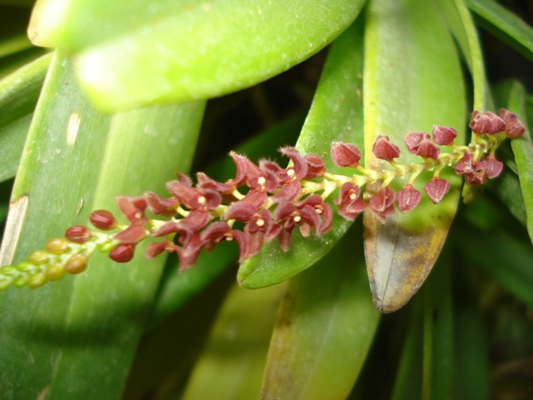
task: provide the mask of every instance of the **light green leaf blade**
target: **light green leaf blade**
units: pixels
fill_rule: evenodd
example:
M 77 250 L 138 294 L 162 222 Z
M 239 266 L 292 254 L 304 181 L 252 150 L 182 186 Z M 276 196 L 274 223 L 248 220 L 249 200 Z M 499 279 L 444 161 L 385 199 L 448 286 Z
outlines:
M 271 343 L 263 382 L 262 399 L 346 399 L 359 374 L 373 339 L 380 316 L 372 303 L 364 266 L 361 227 L 358 223 L 343 238 L 332 251 L 312 267 L 290 280 L 288 290 L 281 303 Z
M 339 172 L 338 168 L 334 166 L 329 156 L 332 141 L 339 140 L 354 143 L 363 151 L 362 118 L 362 23 L 358 20 L 333 45 L 324 68 L 312 105 L 296 146 L 302 154 L 315 153 L 322 157 L 328 171 Z M 277 242 L 265 244 L 259 255 L 243 263 L 239 269 L 238 280 L 243 287 L 256 288 L 271 285 L 282 281 L 311 266 L 328 252 L 338 242 L 349 226 L 348 222 L 336 215 L 333 221 L 333 229 L 321 237 L 312 236 L 304 238 L 295 230 L 292 235 L 290 251 L 284 253 Z
M 305 2 L 294 0 L 279 2 L 262 0 L 251 3 L 243 0 L 216 2 L 195 1 L 186 3 L 167 0 L 154 3 L 138 0 L 134 2 L 116 2 L 85 0 L 49 0 L 39 5 L 33 15 L 29 31 L 33 42 L 76 52 L 76 68 L 82 85 L 92 100 L 100 107 L 107 110 L 122 109 L 139 105 L 190 101 L 218 96 L 242 89 L 267 79 L 288 69 L 319 51 L 341 34 L 355 18 L 364 4 L 364 0 L 345 0 Z
M 482 26 L 511 46 L 526 57 L 533 61 L 533 28 L 520 18 L 504 7 L 496 2 L 491 0 L 465 0 L 468 7 L 482 19 Z
M 117 212 L 113 205 L 114 196 L 139 194 L 144 190 L 162 190 L 164 180 L 171 179 L 174 168 L 186 171 L 191 161 L 204 103 L 136 110 L 112 116 L 98 113 L 90 105 L 77 87 L 70 64 L 64 56 L 55 55 L 34 118 L 15 185 L 0 260 L 4 263 L 21 260 L 51 237 L 61 236 L 66 227 L 79 223 L 86 223 L 88 214 L 95 208 L 107 208 Z M 35 291 L 11 288 L 0 296 L 0 382 L 8 383 L 0 388 L 0 397 L 7 399 L 36 398 L 39 393 L 48 393 L 48 399 L 81 398 L 119 399 L 131 361 L 151 308 L 164 259 L 146 264 L 140 252 L 128 266 L 118 265 L 103 255 L 95 255 L 87 272 L 76 277 L 70 276 Z
M 420 161 L 419 157 L 409 155 L 403 143 L 405 133 L 416 131 L 430 132 L 434 124 L 455 127 L 459 133 L 456 143 L 464 143 L 465 97 L 460 65 L 453 42 L 438 8 L 431 2 L 415 2 L 411 0 L 392 2 L 378 0 L 371 3 L 368 9 L 365 37 L 364 99 L 365 119 L 365 163 L 367 168 L 380 168 L 381 164 L 373 155 L 371 149 L 378 134 L 388 135 L 391 141 L 401 148 L 400 162 L 406 164 Z M 383 312 L 392 312 L 403 306 L 421 286 L 436 260 L 442 247 L 457 208 L 461 180 L 448 168 L 439 176 L 451 182 L 451 190 L 438 205 L 434 205 L 424 193 L 421 203 L 414 210 L 404 214 L 397 212 L 383 224 L 370 210 L 365 211 L 365 247 L 368 271 L 375 305 Z M 415 182 L 415 187 L 423 193 L 423 186 L 432 176 L 424 175 Z
M 245 400 L 258 398 L 261 385 L 261 380 L 266 361 L 266 355 L 278 304 L 286 288 L 285 283 L 256 291 L 249 291 L 236 286 L 228 294 L 211 332 L 210 338 L 204 351 L 194 368 L 183 396 L 183 400 L 203 400 L 216 396 L 217 400 Z

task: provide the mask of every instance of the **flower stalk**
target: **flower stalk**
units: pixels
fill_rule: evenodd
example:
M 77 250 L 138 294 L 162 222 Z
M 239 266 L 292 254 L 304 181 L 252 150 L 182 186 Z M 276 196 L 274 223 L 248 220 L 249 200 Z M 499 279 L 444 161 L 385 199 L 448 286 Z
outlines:
M 514 113 L 501 109 L 498 114 L 473 112 L 470 124 L 475 140 L 465 147 L 454 143 L 457 132 L 452 127 L 434 126 L 431 133 L 411 132 L 403 137 L 408 153 L 421 157 L 421 162 L 406 165 L 396 161 L 402 150 L 385 135 L 378 135 L 372 149 L 374 156 L 383 161 L 380 169 L 366 168 L 360 165 L 361 151 L 352 143 L 332 142 L 330 155 L 334 164 L 347 169 L 348 174 L 335 174 L 327 171 L 323 159 L 315 154 L 302 155 L 293 147 L 280 148 L 280 152 L 292 161 L 286 169 L 271 161 L 263 159 L 257 165 L 243 155 L 229 153 L 236 166 L 235 178 L 220 183 L 199 171 L 195 186 L 188 176 L 179 173 L 176 180 L 166 183 L 171 194 L 168 198 L 149 192 L 139 197 L 117 197 L 116 203 L 129 224 L 120 224 L 112 213 L 106 210 L 96 210 L 89 217 L 94 228 L 74 226 L 66 230 L 64 238 L 53 239 L 46 243 L 45 249 L 32 252 L 25 261 L 0 268 L 0 291 L 11 286 L 37 288 L 49 281 L 56 281 L 68 274 L 77 274 L 85 271 L 90 256 L 96 251 L 108 253 L 110 258 L 121 263 L 131 261 L 138 244 L 148 239 L 156 239 L 147 245 L 144 256 L 151 259 L 164 252 L 175 252 L 179 258 L 181 271 L 193 266 L 202 250 L 210 251 L 221 241 L 236 241 L 240 249 L 239 262 L 255 256 L 264 243 L 277 239 L 284 251 L 288 251 L 293 230 L 297 227 L 305 238 L 313 233 L 319 237 L 332 229 L 333 205 L 341 217 L 353 222 L 361 212 L 369 208 L 383 222 L 397 210 L 407 213 L 417 207 L 423 195 L 412 186 L 423 171 L 433 171 L 433 175 L 424 186 L 424 191 L 434 204 L 439 203 L 450 189 L 450 182 L 439 177 L 443 169 L 452 167 L 457 175 L 464 176 L 466 185 L 480 185 L 502 173 L 503 164 L 495 158 L 495 151 L 504 139 L 523 136 L 525 129 Z M 389 186 L 399 178 L 406 182 L 397 193 Z M 367 184 L 377 184 L 379 188 L 373 195 L 364 190 Z M 336 198 L 326 201 L 336 193 Z

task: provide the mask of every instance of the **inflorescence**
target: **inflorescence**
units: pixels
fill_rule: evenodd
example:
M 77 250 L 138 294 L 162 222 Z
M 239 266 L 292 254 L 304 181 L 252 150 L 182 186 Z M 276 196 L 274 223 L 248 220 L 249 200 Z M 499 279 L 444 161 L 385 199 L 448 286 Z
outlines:
M 320 237 L 332 228 L 333 209 L 325 200 L 335 192 L 337 196 L 332 202 L 341 216 L 352 222 L 364 209 L 370 209 L 383 222 L 395 212 L 395 205 L 402 212 L 408 212 L 419 204 L 422 194 L 412 185 L 423 171 L 433 171 L 433 177 L 424 185 L 424 191 L 434 204 L 439 203 L 449 190 L 451 184 L 438 176 L 446 166 L 453 166 L 456 174 L 464 176 L 467 185 L 479 185 L 500 174 L 504 165 L 494 157 L 496 149 L 504 139 L 523 136 L 525 130 L 515 114 L 501 108 L 498 116 L 490 112 L 473 111 L 470 126 L 475 136 L 472 144 L 464 146 L 454 144 L 457 131 L 450 127 L 434 125 L 431 136 L 424 132 L 412 132 L 403 137 L 408 153 L 422 157 L 422 162 L 405 165 L 395 161 L 400 155 L 400 148 L 383 135 L 378 136 L 373 145 L 372 151 L 375 157 L 388 163 L 391 168 L 371 169 L 360 166 L 361 152 L 354 144 L 339 142 L 331 143 L 331 159 L 337 166 L 350 168 L 351 176 L 328 173 L 321 157 L 315 154 L 301 155 L 294 147 L 283 147 L 279 151 L 292 161 L 291 166 L 282 169 L 276 162 L 263 159 L 256 164 L 243 155 L 229 153 L 236 166 L 236 177 L 220 183 L 199 171 L 196 185 L 185 175 L 178 173 L 177 180 L 166 183 L 171 196 L 167 198 L 148 192 L 139 197 L 117 197 L 117 206 L 130 223 L 121 225 L 108 210 L 96 210 L 90 216 L 90 222 L 97 230 L 84 226 L 73 226 L 66 230 L 65 237 L 48 240 L 44 250 L 33 251 L 26 260 L 0 269 L 0 291 L 10 286 L 37 288 L 49 281 L 56 281 L 68 274 L 77 274 L 86 270 L 88 259 L 94 251 L 108 252 L 112 260 L 122 263 L 132 260 L 137 245 L 148 238 L 161 239 L 148 244 L 145 251 L 146 258 L 151 259 L 164 252 L 174 252 L 179 256 L 180 270 L 188 269 L 195 263 L 203 248 L 210 252 L 220 241 L 237 241 L 240 250 L 239 263 L 256 255 L 264 243 L 277 238 L 284 252 L 289 249 L 292 230 L 297 226 L 304 238 L 313 233 Z M 389 186 L 395 178 L 407 178 L 406 184 L 397 193 Z M 379 184 L 379 190 L 373 194 L 362 192 L 366 184 Z M 157 218 L 148 218 L 147 209 Z

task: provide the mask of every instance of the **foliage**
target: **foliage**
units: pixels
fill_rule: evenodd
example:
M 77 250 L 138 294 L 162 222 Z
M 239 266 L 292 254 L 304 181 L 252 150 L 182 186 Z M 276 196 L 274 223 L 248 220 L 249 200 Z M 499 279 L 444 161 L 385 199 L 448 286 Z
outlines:
M 498 60 L 482 54 L 500 39 L 527 58 L 533 59 L 533 29 L 494 0 L 255 1 L 161 1 L 39 0 L 30 11 L 31 2 L 0 0 L 0 219 L 5 221 L 0 263 L 0 398 L 204 399 L 487 398 L 526 398 L 533 393 L 530 374 L 533 294 L 533 143 L 527 126 L 533 119 L 533 99 L 519 81 L 493 82 L 486 77 Z M 172 173 L 205 170 L 196 187 L 183 174 L 173 179 Z M 481 45 L 476 23 L 498 38 Z M 281 146 L 292 162 L 285 168 L 275 151 Z M 163 245 L 143 243 L 148 236 L 164 236 Z M 261 205 L 242 201 L 262 192 Z M 279 227 L 258 236 L 263 225 Z M 521 126 L 514 113 L 526 129 L 523 138 L 515 133 Z M 278 161 L 252 164 L 262 156 Z M 143 254 L 164 253 L 149 262 Z M 146 218 L 145 208 L 155 211 L 156 218 Z M 89 219 L 102 232 L 85 227 Z M 197 251 L 217 245 L 211 253 Z

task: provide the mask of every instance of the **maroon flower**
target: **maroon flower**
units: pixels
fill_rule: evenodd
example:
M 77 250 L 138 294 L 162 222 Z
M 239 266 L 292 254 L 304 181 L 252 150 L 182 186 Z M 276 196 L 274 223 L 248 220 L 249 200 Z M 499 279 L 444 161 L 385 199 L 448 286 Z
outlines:
M 439 148 L 431 141 L 429 134 L 422 132 L 412 132 L 407 134 L 404 138 L 404 140 L 409 152 L 412 154 L 420 156 L 424 158 L 428 158 L 437 159 L 440 152 Z
M 491 112 L 486 112 L 482 113 L 479 111 L 474 111 L 471 115 L 471 121 L 469 125 L 470 128 L 474 133 L 479 135 L 484 134 L 495 134 L 504 131 L 506 127 L 506 123 L 498 116 Z
M 116 197 L 116 203 L 119 208 L 124 215 L 130 222 L 137 223 L 146 223 L 147 219 L 145 215 L 145 210 L 147 207 L 147 200 L 143 197 Z
M 172 252 L 175 251 L 175 247 L 176 245 L 170 241 L 166 240 L 165 241 L 149 243 L 145 251 L 145 257 L 149 260 L 153 259 L 164 251 Z
M 144 227 L 140 224 L 134 223 L 127 228 L 123 231 L 115 235 L 114 238 L 124 244 L 136 244 L 143 240 L 146 236 Z
M 287 201 L 291 201 L 295 199 L 299 196 L 301 188 L 301 184 L 299 180 L 295 180 L 287 183 L 282 186 L 281 190 L 280 190 L 272 196 L 273 202 Z
M 407 184 L 406 186 L 399 191 L 396 195 L 396 203 L 400 211 L 405 212 L 409 211 L 415 208 L 419 203 L 421 199 L 421 193 L 415 189 L 411 184 Z
M 499 116 L 502 118 L 505 123 L 505 132 L 507 137 L 511 138 L 522 137 L 525 131 L 525 128 L 514 113 L 502 108 L 498 112 Z
M 361 157 L 361 153 L 358 147 L 353 144 L 349 143 L 339 142 L 332 142 L 330 152 L 332 160 L 337 166 L 342 167 L 348 167 L 357 168 L 359 164 Z
M 223 183 L 217 181 L 211 178 L 202 172 L 198 172 L 196 176 L 197 176 L 197 187 L 201 189 L 206 189 L 213 190 L 217 192 L 222 195 L 231 194 L 238 186 L 231 180 L 227 182 Z
M 377 158 L 385 160 L 390 162 L 395 158 L 399 157 L 400 153 L 400 149 L 397 146 L 390 142 L 389 137 L 384 135 L 379 135 L 376 139 L 373 145 L 372 152 Z
M 472 185 L 479 185 L 484 183 L 487 177 L 486 170 L 486 165 L 473 159 L 473 154 L 469 153 L 465 153 L 465 155 L 458 161 L 454 167 L 455 171 L 457 175 L 463 175 L 467 184 Z
M 333 214 L 330 206 L 324 202 L 324 200 L 321 196 L 316 194 L 312 194 L 306 198 L 302 201 L 297 203 L 297 209 L 300 210 L 306 207 L 311 207 L 316 215 L 322 218 L 319 227 L 315 226 L 316 235 L 319 236 L 329 231 L 332 226 L 332 222 Z M 314 216 L 309 218 L 314 221 Z M 304 224 L 306 219 L 304 218 Z
M 160 215 L 168 217 L 174 216 L 176 214 L 176 210 L 179 205 L 179 201 L 174 197 L 168 198 L 164 198 L 152 192 L 147 192 L 144 196 L 148 204 L 150 211 L 156 215 Z
M 448 181 L 434 177 L 423 187 L 426 193 L 435 204 L 439 203 L 447 192 L 449 191 L 450 185 Z
M 434 125 L 432 130 L 433 140 L 439 145 L 452 146 L 453 142 L 457 135 L 457 131 L 453 128 L 439 125 Z
M 481 162 L 484 164 L 485 172 L 487 178 L 491 179 L 495 178 L 500 175 L 503 169 L 503 163 L 495 158 L 492 154 L 491 156 L 489 156 L 484 160 Z
M 357 216 L 365 209 L 367 208 L 367 204 L 360 198 L 360 188 L 357 186 L 349 182 L 345 182 L 340 189 L 338 198 L 333 201 L 338 207 L 338 213 L 344 218 L 349 221 L 354 221 Z
M 370 198 L 369 204 L 372 210 L 378 217 L 383 224 L 385 222 L 387 217 L 394 214 L 394 207 L 395 193 L 391 188 L 387 187 L 382 187 L 375 195 Z
M 232 220 L 232 219 L 243 222 L 247 222 L 258 212 L 258 207 L 251 203 L 243 200 L 234 203 L 227 208 L 224 218 L 227 220 Z
M 308 153 L 304 157 L 308 165 L 308 171 L 305 177 L 306 179 L 320 177 L 324 175 L 326 171 L 325 169 L 324 162 L 321 157 L 312 153 Z
M 179 180 L 171 181 L 167 183 L 167 188 L 183 205 L 192 210 L 200 210 L 205 211 L 214 209 L 220 205 L 222 200 L 221 196 L 217 191 L 209 189 L 200 189 L 192 187 L 191 183 L 188 177 L 180 173 L 178 174 Z
M 279 152 L 293 161 L 293 165 L 292 169 L 294 170 L 294 177 L 297 179 L 302 179 L 306 177 L 308 173 L 308 164 L 305 158 L 293 147 L 288 146 L 286 147 L 279 148 Z

